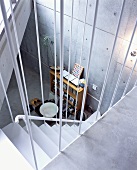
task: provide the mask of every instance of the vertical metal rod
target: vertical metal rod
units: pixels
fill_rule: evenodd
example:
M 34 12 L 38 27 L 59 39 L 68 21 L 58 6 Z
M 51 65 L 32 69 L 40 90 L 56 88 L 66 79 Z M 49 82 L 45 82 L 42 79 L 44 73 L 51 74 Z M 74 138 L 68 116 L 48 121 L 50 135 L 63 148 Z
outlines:
M 20 75 L 18 65 L 16 58 L 16 53 L 15 53 L 13 44 L 12 37 L 10 32 L 10 28 L 9 28 L 7 16 L 5 8 L 4 2 L 5 1 L 1 0 L 0 3 L 3 19 L 5 26 L 5 31 L 7 39 L 7 41 L 9 48 L 12 61 L 15 72 L 16 77 L 19 90 L 20 95 L 23 108 L 23 109 L 25 116 L 27 124 L 28 131 L 30 138 L 30 143 L 31 141 L 32 150 L 34 159 L 35 167 L 36 165 L 36 170 L 38 170 L 38 168 L 36 158 L 33 142 L 33 139 L 31 130 L 29 121 L 28 117 L 28 113 L 27 111 L 25 98 L 22 84 Z
M 86 2 L 86 12 L 84 22 L 84 28 L 82 42 L 81 50 L 80 59 L 80 65 L 81 65 L 83 53 L 84 43 L 85 34 L 86 26 L 86 22 L 88 7 L 88 0 Z M 78 94 L 79 90 L 77 90 L 76 97 L 75 111 L 74 116 L 74 120 L 76 120 L 76 116 L 77 106 L 78 98 Z M 80 79 L 80 75 L 79 74 L 78 79 Z M 76 88 L 79 88 L 79 81 L 78 83 L 78 87 Z
M 117 38 L 119 31 L 121 21 L 122 17 L 125 4 L 125 0 L 123 0 L 121 11 L 118 23 L 117 30 L 115 36 L 114 42 L 112 50 L 111 55 L 108 62 L 107 67 L 107 68 L 104 80 L 102 89 L 99 102 L 97 109 L 96 120 L 98 117 L 98 116 L 100 109 L 102 103 L 103 97 L 107 83 L 110 69 L 112 59 L 114 52 L 116 46 Z
M 136 79 L 134 86 L 135 88 L 137 85 L 137 81 Z
M 90 64 L 92 56 L 92 52 L 94 39 L 95 35 L 95 31 L 97 16 L 98 8 L 99 4 L 99 0 L 96 0 L 95 11 L 93 24 L 92 35 L 90 48 L 90 52 L 87 63 L 87 67 L 86 78 L 86 84 L 85 84 L 83 97 L 82 104 L 81 114 L 80 119 L 79 134 L 81 133 L 81 127 L 83 115 L 85 103 L 86 96 L 87 90 L 88 80 L 90 68 Z
M 134 85 L 135 88 L 137 85 L 137 79 Z
M 41 61 L 40 47 L 39 36 L 38 22 L 37 9 L 36 4 L 36 0 L 33 0 L 34 4 L 34 12 L 35 18 L 36 32 L 37 43 L 38 53 L 39 64 L 40 78 L 41 89 L 42 101 L 43 105 L 44 103 L 44 96 L 43 87 L 42 72 L 42 68 L 41 64 L 42 66 Z
M 133 74 L 135 68 L 137 63 L 137 57 L 136 60 L 130 74 L 128 80 L 126 84 L 126 86 L 124 90 L 123 94 L 121 98 L 125 96 L 126 92 L 128 87 Z
M 14 124 L 14 120 L 13 116 L 9 102 L 8 98 L 4 84 L 1 73 L 0 74 L 0 79 L 1 83 L 4 93 L 8 107 L 10 114 L 11 119 Z
M 55 102 L 57 105 L 57 73 L 56 68 L 57 64 L 56 55 L 56 0 L 54 0 L 54 53 L 55 67 Z M 57 115 L 56 113 L 56 117 L 57 119 Z M 57 125 L 57 120 L 56 123 Z
M 127 52 L 125 57 L 124 62 L 122 65 L 118 78 L 115 89 L 114 90 L 112 98 L 110 104 L 109 109 L 112 107 L 113 103 L 113 102 L 115 98 L 116 93 L 121 79 L 125 65 L 125 63 L 126 63 L 129 52 L 132 42 L 132 40 L 133 40 L 137 25 L 137 19 L 136 21 L 132 35 L 130 41 Z
M 10 1 L 10 5 L 12 17 L 13 26 L 15 35 L 16 43 L 19 56 L 19 59 L 21 70 L 23 82 L 25 93 L 26 101 L 29 115 L 30 115 L 30 111 L 29 104 L 28 94 L 26 84 L 24 72 L 22 60 L 20 49 L 19 41 L 17 31 L 15 20 L 13 9 L 11 0 Z
M 61 151 L 61 144 L 62 128 L 62 109 L 63 93 L 63 67 L 64 51 L 64 37 L 63 39 L 64 33 L 64 0 L 60 0 L 60 128 L 59 143 L 59 151 Z
M 72 6 L 71 10 L 72 8 L 71 18 L 71 22 L 70 35 L 69 49 L 69 56 L 68 69 L 69 74 L 70 72 L 70 64 L 71 60 L 72 46 L 72 34 L 73 30 L 72 32 L 73 24 L 73 20 L 74 6 L 74 0 L 72 0 Z M 66 120 L 67 118 L 68 114 L 67 116 L 68 103 L 68 99 L 69 85 L 69 78 L 68 76 L 68 81 L 67 90 L 67 94 L 66 107 Z

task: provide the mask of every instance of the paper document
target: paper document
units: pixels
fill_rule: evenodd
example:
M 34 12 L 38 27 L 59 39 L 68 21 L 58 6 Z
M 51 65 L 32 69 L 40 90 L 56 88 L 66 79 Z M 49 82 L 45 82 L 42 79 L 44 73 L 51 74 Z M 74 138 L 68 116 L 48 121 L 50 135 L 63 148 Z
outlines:
M 63 77 L 67 77 L 65 76 L 70 75 L 68 74 L 70 73 L 65 70 L 63 70 Z
M 76 77 L 74 75 L 70 74 L 65 77 L 65 78 L 70 80 L 68 81 L 71 81 L 75 79 Z
M 79 80 L 80 79 L 76 78 L 70 82 L 77 86 L 79 85 Z

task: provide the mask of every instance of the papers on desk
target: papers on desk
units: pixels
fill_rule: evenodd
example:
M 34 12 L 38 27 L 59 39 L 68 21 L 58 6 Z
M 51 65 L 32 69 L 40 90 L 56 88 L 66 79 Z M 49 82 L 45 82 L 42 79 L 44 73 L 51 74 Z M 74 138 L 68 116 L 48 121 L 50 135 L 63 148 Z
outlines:
M 70 73 L 65 70 L 63 70 L 63 77 L 67 77 L 65 76 L 70 75 L 68 74 Z
M 66 79 L 70 81 L 74 80 L 76 77 L 74 75 L 70 74 L 64 77 L 66 78 Z
M 63 77 L 68 80 L 68 78 L 70 82 L 77 86 L 78 86 L 79 82 L 79 79 L 65 70 L 63 70 Z
M 77 86 L 79 85 L 79 80 L 80 79 L 76 78 L 70 82 Z

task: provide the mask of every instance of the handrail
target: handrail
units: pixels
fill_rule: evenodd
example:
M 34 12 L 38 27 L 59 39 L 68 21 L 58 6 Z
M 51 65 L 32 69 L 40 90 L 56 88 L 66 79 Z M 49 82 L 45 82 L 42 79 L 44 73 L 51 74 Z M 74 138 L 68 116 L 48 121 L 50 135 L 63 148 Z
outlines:
M 52 121 L 56 121 L 54 122 L 59 121 L 61 120 L 57 118 L 49 118 L 45 117 L 33 116 L 28 116 L 28 119 L 31 120 L 39 120 Z M 21 119 L 25 120 L 23 121 L 26 122 L 25 119 L 25 115 L 17 115 L 15 118 L 15 123 L 19 123 L 19 120 Z M 80 123 L 80 121 L 78 120 L 72 120 L 66 119 L 62 119 L 62 122 L 66 122 L 75 123 Z

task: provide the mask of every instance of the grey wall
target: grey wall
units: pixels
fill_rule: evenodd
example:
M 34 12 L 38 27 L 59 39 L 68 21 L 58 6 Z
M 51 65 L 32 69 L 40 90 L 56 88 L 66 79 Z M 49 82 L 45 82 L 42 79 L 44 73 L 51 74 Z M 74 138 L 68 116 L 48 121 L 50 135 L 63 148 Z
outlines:
M 93 48 L 92 59 L 90 64 L 91 68 L 90 69 L 88 89 L 88 93 L 95 97 L 95 98 L 99 100 L 101 92 L 105 74 L 107 65 L 112 49 L 114 40 L 114 36 L 116 31 L 117 26 L 121 8 L 122 0 L 100 0 L 95 33 L 95 39 Z M 126 0 L 126 2 L 123 15 L 120 29 L 110 71 L 109 78 L 105 92 L 101 109 L 101 112 L 104 113 L 107 109 L 109 105 L 122 63 L 124 59 L 126 52 L 128 46 L 135 22 L 137 14 L 137 0 Z M 86 0 L 74 0 L 74 11 L 73 34 L 72 43 L 71 66 L 71 70 L 75 63 L 80 63 L 81 50 L 83 33 L 84 27 L 84 20 L 86 9 Z M 23 56 L 24 64 L 38 72 L 38 68 L 37 51 L 35 30 L 34 15 L 33 10 L 32 12 L 27 27 L 21 47 Z M 54 33 L 54 21 L 53 0 L 37 0 L 38 17 L 39 23 L 39 28 L 40 38 L 42 39 L 43 35 L 45 34 L 49 36 L 53 39 Z M 81 65 L 85 68 L 84 72 L 84 76 L 87 68 L 87 59 L 89 55 L 92 27 L 95 5 L 95 0 L 89 0 L 88 7 L 88 12 L 86 20 L 86 30 L 84 40 L 84 46 L 82 56 L 82 61 Z M 65 4 L 64 27 L 64 65 L 67 70 L 68 64 L 69 48 L 70 34 L 71 12 L 71 1 L 64 0 Z M 54 65 L 53 50 L 53 45 L 51 44 L 52 53 L 48 47 L 48 49 L 43 46 L 43 42 L 41 41 L 41 54 L 43 66 L 43 75 L 45 79 L 49 82 L 49 66 Z M 134 63 L 135 59 L 129 55 L 124 71 L 116 97 L 115 102 L 120 98 L 122 94 L 129 75 L 132 67 Z M 59 37 L 60 33 L 59 26 L 59 0 L 57 0 L 57 51 L 58 65 L 59 63 Z M 98 103 L 95 99 L 87 95 L 87 103 L 95 110 L 96 110 Z M 136 71 L 135 70 L 133 76 L 129 86 L 128 91 L 132 88 L 135 81 L 137 77 Z M 130 51 L 134 50 L 137 45 L 136 37 L 137 39 L 137 34 L 136 32 Z M 97 89 L 95 92 L 92 88 L 93 84 L 97 85 Z

